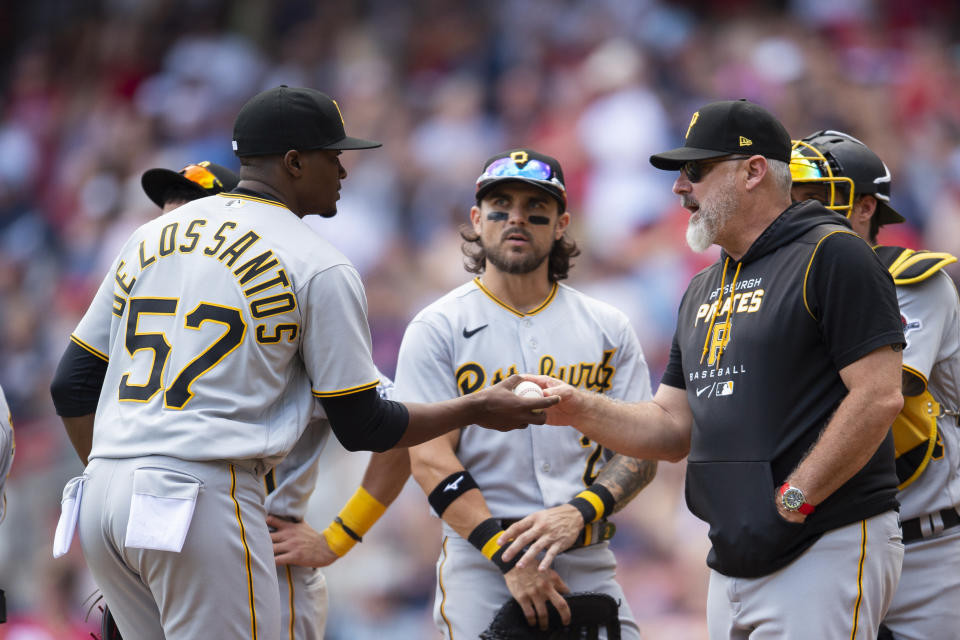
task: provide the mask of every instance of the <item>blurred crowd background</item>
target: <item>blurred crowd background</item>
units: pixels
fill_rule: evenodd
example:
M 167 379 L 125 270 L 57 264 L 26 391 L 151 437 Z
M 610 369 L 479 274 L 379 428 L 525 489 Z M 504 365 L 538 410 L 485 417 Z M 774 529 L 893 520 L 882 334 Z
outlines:
M 960 253 L 960 6 L 953 0 L 817 0 L 669 2 L 665 0 L 318 1 L 294 0 L 36 0 L 0 3 L 0 382 L 13 410 L 18 450 L 8 485 L 9 514 L 0 529 L 0 587 L 7 589 L 10 623 L 0 626 L 0 639 L 86 639 L 100 618 L 85 600 L 95 589 L 77 547 L 55 562 L 50 552 L 63 482 L 82 470 L 51 404 L 47 385 L 69 337 L 120 244 L 132 229 L 159 213 L 139 187 L 143 170 L 209 160 L 238 169 L 230 147 L 232 121 L 241 104 L 257 91 L 280 84 L 317 87 L 339 100 L 350 134 L 384 141 L 381 150 L 344 153 L 347 179 L 336 219 L 308 221 L 355 262 L 366 283 L 376 362 L 391 376 L 403 330 L 415 311 L 471 276 L 463 270 L 457 227 L 466 220 L 483 159 L 508 147 L 527 145 L 560 158 L 565 170 L 573 220 L 571 234 L 583 249 L 568 282 L 627 311 L 640 337 L 655 386 L 665 365 L 679 298 L 691 276 L 717 256 L 690 253 L 683 240 L 687 215 L 670 191 L 673 176 L 651 168 L 648 155 L 680 144 L 692 111 L 713 99 L 749 98 L 773 110 L 796 138 L 826 127 L 844 130 L 867 142 L 886 161 L 893 175 L 893 202 L 909 222 L 883 231 L 880 241 Z M 413 482 L 359 547 L 327 571 L 331 602 L 328 638 L 387 640 L 437 637 L 430 618 L 440 531 L 421 492 Z M 615 519 L 620 578 L 642 629 L 650 639 L 704 639 L 706 530 L 682 503 L 683 465 L 661 463 L 657 480 Z M 319 530 L 337 511 L 359 481 L 367 456 L 345 453 L 335 441 L 329 445 L 309 519 Z M 197 579 L 218 581 L 215 570 Z

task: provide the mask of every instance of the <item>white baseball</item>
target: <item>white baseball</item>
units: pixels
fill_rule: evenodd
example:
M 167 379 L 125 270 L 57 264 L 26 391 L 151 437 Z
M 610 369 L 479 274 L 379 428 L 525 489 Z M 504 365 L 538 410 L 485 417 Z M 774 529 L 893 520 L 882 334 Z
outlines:
M 543 397 L 544 394 L 540 386 L 531 381 L 521 381 L 514 389 L 515 394 L 521 397 Z

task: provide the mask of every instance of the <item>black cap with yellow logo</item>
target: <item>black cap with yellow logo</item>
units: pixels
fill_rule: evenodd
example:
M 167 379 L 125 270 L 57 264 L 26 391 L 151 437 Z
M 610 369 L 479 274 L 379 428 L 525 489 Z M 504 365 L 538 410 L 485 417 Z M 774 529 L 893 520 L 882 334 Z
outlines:
M 791 139 L 786 129 L 769 111 L 754 103 L 742 99 L 733 101 L 722 101 L 710 103 L 694 113 L 688 127 L 684 146 L 651 156 L 650 161 L 654 167 L 664 170 L 678 170 L 687 162 L 734 154 L 761 155 L 767 158 L 789 162 L 791 153 Z
M 476 197 L 478 204 L 496 184 L 505 181 L 521 181 L 539 188 L 555 198 L 559 204 L 561 213 L 565 211 L 567 203 L 563 172 L 558 160 L 550 156 L 528 149 L 521 148 L 507 151 L 494 155 L 485 162 L 483 172 L 476 181 Z
M 234 153 L 239 157 L 259 155 L 282 154 L 291 149 L 302 150 L 327 149 L 340 150 L 378 148 L 382 143 L 347 136 L 344 129 L 344 121 L 338 104 L 328 95 L 310 88 L 299 88 L 282 85 L 258 94 L 249 100 L 241 109 L 234 122 L 233 147 Z

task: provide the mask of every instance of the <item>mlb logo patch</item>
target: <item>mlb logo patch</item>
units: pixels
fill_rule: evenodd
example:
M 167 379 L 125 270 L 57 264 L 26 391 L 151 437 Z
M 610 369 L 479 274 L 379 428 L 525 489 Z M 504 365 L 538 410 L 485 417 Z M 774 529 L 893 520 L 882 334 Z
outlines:
M 719 382 L 715 394 L 717 397 L 724 396 L 728 396 L 733 394 L 734 385 L 734 381 L 730 380 L 732 381 Z
M 905 334 L 913 330 L 917 330 L 921 328 L 922 324 L 920 320 L 911 320 L 902 315 L 901 316 L 902 327 Z

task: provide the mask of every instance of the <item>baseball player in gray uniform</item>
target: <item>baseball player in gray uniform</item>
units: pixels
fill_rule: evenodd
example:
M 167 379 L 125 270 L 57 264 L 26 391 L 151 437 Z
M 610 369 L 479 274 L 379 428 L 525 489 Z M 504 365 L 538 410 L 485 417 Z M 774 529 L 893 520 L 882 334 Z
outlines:
M 614 527 L 605 518 L 622 506 L 654 477 L 655 463 L 615 456 L 570 427 L 532 429 L 502 436 L 470 426 L 411 449 L 411 469 L 437 515 L 443 518 L 443 537 L 438 564 L 434 619 L 444 638 L 458 640 L 479 637 L 501 606 L 512 597 L 518 601 L 530 625 L 548 626 L 548 603 L 557 608 L 565 625 L 571 613 L 562 595 L 568 591 L 604 592 L 621 602 L 619 613 L 624 638 L 639 638 L 639 631 L 615 577 L 615 560 L 607 541 Z M 400 348 L 396 385 L 398 399 L 436 401 L 474 393 L 516 372 L 538 372 L 562 378 L 583 388 L 627 401 L 650 398 L 649 374 L 638 340 L 624 313 L 558 282 L 567 276 L 570 258 L 580 252 L 564 234 L 570 219 L 561 167 L 555 159 L 528 149 L 515 149 L 489 158 L 477 182 L 476 205 L 470 211 L 471 226 L 462 231 L 468 270 L 481 274 L 420 311 L 408 326 Z M 508 525 L 535 512 L 538 526 L 553 532 L 543 571 L 530 558 L 524 566 L 503 557 L 505 541 L 498 542 Z
M 306 214 L 335 215 L 340 181 L 347 176 L 338 158 L 342 150 L 375 147 L 379 144 L 346 136 L 338 104 L 320 91 L 282 86 L 257 94 L 243 106 L 234 124 L 234 151 L 241 159 L 241 182 L 233 192 L 195 200 L 141 226 L 125 243 L 70 340 L 50 389 L 73 445 L 88 468 L 64 488 L 63 510 L 54 543 L 55 554 L 66 552 L 76 526 L 85 557 L 123 636 L 148 639 L 225 638 L 279 639 L 280 605 L 276 571 L 264 505 L 264 474 L 290 451 L 307 425 L 318 399 L 334 433 L 347 449 L 383 450 L 415 444 L 477 421 L 492 428 L 509 429 L 544 420 L 530 411 L 553 405 L 555 400 L 520 398 L 511 392 L 519 376 L 477 397 L 429 405 L 403 404 L 379 398 L 377 371 L 371 360 L 364 289 L 349 260 L 301 222 Z
M 960 305 L 955 285 L 941 267 L 957 261 L 951 254 L 876 245 L 880 226 L 905 221 L 890 205 L 891 172 L 876 154 L 857 139 L 838 131 L 820 131 L 794 143 L 794 158 L 790 165 L 794 180 L 793 197 L 797 200 L 818 199 L 848 218 L 855 231 L 872 245 L 894 277 L 907 345 L 903 352 L 903 381 L 904 407 L 893 426 L 905 551 L 900 581 L 883 623 L 880 637 L 901 640 L 947 640 L 960 635 L 960 432 L 956 415 L 960 402 Z
M 317 406 L 313 418 L 290 453 L 264 476 L 266 496 L 265 506 L 279 557 L 277 567 L 281 606 L 281 632 L 291 640 L 323 640 L 328 604 L 325 576 L 318 568 L 334 562 L 339 557 L 324 538 L 303 521 L 309 500 L 315 488 L 319 471 L 317 461 L 330 434 L 330 425 Z M 205 161 L 187 166 L 177 172 L 162 168 L 149 169 L 142 175 L 141 184 L 147 196 L 167 213 L 193 200 L 233 189 L 239 184 L 239 175 L 220 165 Z M 381 505 L 382 509 L 375 508 L 377 518 L 395 498 L 409 474 L 409 457 L 405 449 L 375 454 L 370 464 L 369 477 L 353 500 Z M 343 529 L 334 521 L 324 534 L 334 539 L 334 547 L 344 553 L 356 542 L 343 532 L 341 546 L 336 546 L 337 534 Z M 394 383 L 379 373 L 378 395 L 388 399 Z M 355 525 L 365 533 L 372 522 Z M 349 518 L 354 510 L 348 508 L 341 518 Z M 370 486 L 377 497 L 370 495 L 366 488 Z
M 318 533 L 304 521 L 309 499 L 316 487 L 319 470 L 318 459 L 330 432 L 329 420 L 318 416 L 309 425 L 289 455 L 265 476 L 267 521 L 270 526 L 277 568 L 281 600 L 281 636 L 293 640 L 320 640 L 324 637 L 328 606 L 327 585 L 321 567 L 331 564 L 344 555 L 362 538 L 398 495 L 409 475 L 409 456 L 405 448 L 373 454 L 361 484 L 338 515 L 323 532 Z M 377 391 L 382 398 L 392 398 L 393 382 L 381 374 Z

